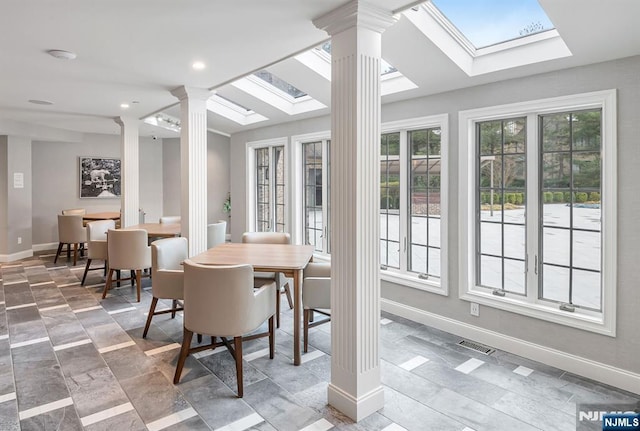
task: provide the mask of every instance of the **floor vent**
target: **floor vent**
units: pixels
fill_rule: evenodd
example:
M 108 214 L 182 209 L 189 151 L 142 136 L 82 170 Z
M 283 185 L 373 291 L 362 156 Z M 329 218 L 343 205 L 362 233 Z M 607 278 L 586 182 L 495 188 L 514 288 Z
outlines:
M 466 348 L 476 351 L 485 355 L 489 355 L 496 351 L 493 349 L 487 346 L 470 341 L 466 340 L 462 340 L 457 343 L 459 345 Z

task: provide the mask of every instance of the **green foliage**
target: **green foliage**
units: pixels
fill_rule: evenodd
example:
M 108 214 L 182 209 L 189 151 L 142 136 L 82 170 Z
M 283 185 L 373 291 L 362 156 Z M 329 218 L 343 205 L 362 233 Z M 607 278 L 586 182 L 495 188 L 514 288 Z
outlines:
M 598 202 L 600 202 L 601 198 L 600 193 L 598 192 L 593 192 L 589 193 L 589 201 Z
M 223 205 L 222 211 L 230 215 L 231 209 L 231 202 L 230 193 L 228 193 L 227 197 L 224 202 Z
M 543 195 L 543 202 L 546 203 L 552 203 L 553 201 L 553 193 L 551 192 L 544 192 Z
M 588 194 L 585 192 L 576 192 L 575 195 L 575 202 L 578 203 L 582 203 L 586 202 L 588 198 Z
M 553 192 L 553 202 L 559 203 L 564 202 L 564 193 L 562 192 Z
M 571 203 L 572 201 L 572 197 L 570 192 L 564 192 L 563 195 L 564 202 Z
M 515 202 L 513 202 L 517 205 L 522 205 L 524 201 L 524 194 L 522 193 L 515 193 Z

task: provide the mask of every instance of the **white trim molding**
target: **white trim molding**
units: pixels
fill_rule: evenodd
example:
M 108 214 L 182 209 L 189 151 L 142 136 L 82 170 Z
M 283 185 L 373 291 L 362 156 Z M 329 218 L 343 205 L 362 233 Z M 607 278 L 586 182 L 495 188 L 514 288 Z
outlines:
M 599 362 L 499 333 L 462 322 L 423 310 L 383 298 L 381 302 L 381 309 L 385 311 L 431 327 L 514 354 L 536 361 L 594 380 L 640 395 L 640 374 L 632 372 Z
M 0 257 L 0 262 L 11 262 L 30 257 L 34 256 L 33 255 L 33 251 L 34 250 L 30 249 L 29 250 L 25 250 L 20 252 L 9 254 L 1 254 Z

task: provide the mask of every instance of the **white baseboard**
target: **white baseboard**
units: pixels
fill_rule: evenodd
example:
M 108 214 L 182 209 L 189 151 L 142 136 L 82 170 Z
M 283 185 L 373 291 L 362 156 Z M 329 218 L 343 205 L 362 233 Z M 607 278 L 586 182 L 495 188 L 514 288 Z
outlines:
M 30 250 L 25 250 L 17 253 L 9 254 L 1 254 L 0 257 L 0 262 L 11 262 L 33 256 L 33 250 L 29 249 Z
M 36 252 L 41 251 L 56 250 L 59 244 L 58 242 L 51 242 L 53 243 L 48 243 L 34 244 L 32 247 L 33 251 Z
M 530 359 L 631 392 L 640 395 L 640 374 L 635 373 L 571 354 L 482 328 L 400 303 L 382 298 L 381 303 L 382 310 L 471 340 Z

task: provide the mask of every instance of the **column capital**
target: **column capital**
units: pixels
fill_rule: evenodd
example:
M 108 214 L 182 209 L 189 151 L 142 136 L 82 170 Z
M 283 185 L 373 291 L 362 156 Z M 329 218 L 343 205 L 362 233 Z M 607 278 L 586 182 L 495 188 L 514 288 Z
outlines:
M 313 24 L 318 28 L 325 31 L 332 36 L 343 31 L 356 26 L 366 28 L 381 33 L 396 22 L 397 18 L 389 11 L 359 0 L 351 0 L 350 2 L 333 10 L 322 16 L 313 20 Z
M 181 101 L 186 99 L 190 99 L 201 100 L 206 101 L 212 95 L 211 91 L 207 89 L 194 87 L 180 86 L 170 91 L 172 95 L 179 99 Z
M 138 126 L 140 120 L 134 117 L 128 117 L 121 116 L 117 117 L 112 118 L 116 123 L 122 127 L 125 127 Z

